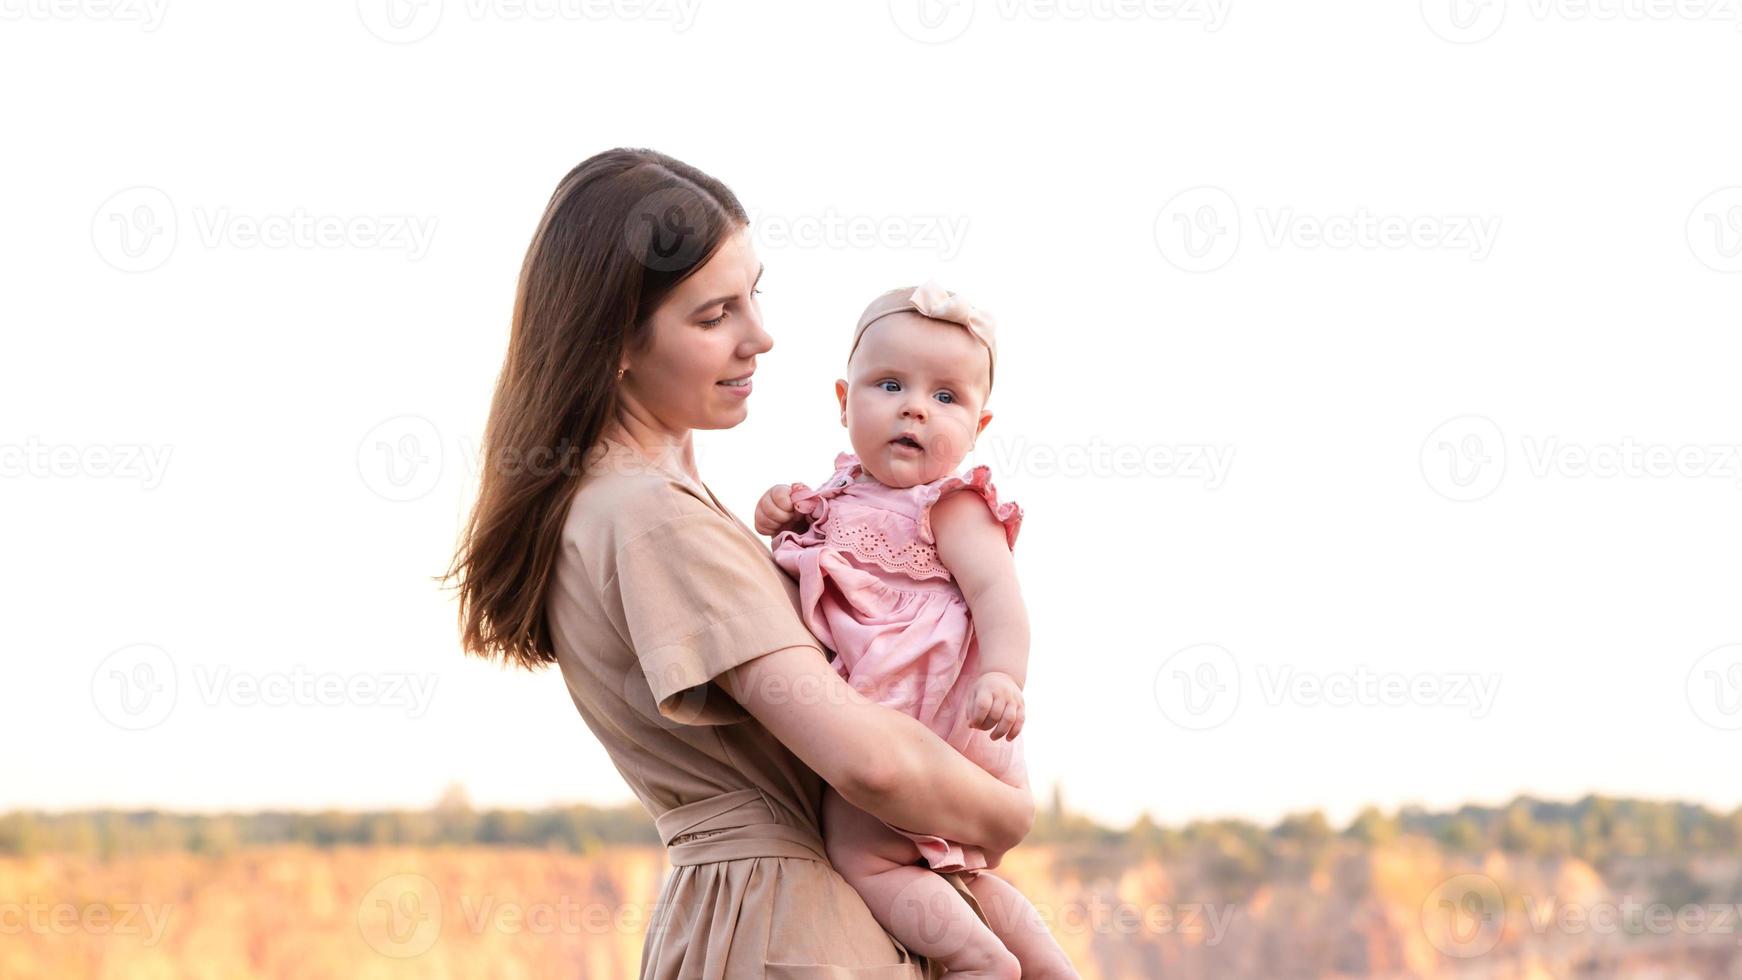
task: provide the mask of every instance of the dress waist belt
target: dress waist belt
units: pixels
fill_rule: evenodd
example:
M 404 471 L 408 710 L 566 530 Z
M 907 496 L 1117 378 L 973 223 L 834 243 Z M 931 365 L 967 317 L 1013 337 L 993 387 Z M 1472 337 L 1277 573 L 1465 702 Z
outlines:
M 827 861 L 823 841 L 814 828 L 777 823 L 775 813 L 758 789 L 749 788 L 679 806 L 656 816 L 655 824 L 673 867 L 755 857 L 789 857 Z

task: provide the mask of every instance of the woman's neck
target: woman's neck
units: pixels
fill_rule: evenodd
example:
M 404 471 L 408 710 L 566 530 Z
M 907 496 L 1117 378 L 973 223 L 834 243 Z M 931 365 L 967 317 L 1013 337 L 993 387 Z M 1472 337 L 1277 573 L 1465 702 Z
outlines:
M 613 438 L 655 463 L 675 467 L 698 483 L 702 482 L 696 467 L 692 434 L 688 429 L 676 434 L 637 418 L 632 413 L 620 411 L 604 428 L 601 436 Z

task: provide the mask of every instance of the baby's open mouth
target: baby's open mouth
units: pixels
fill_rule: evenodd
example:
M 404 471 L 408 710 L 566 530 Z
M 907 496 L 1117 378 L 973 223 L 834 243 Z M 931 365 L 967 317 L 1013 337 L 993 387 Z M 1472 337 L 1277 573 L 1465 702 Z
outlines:
M 895 444 L 907 446 L 911 448 L 918 449 L 924 448 L 919 443 L 910 437 L 903 436 L 891 441 Z

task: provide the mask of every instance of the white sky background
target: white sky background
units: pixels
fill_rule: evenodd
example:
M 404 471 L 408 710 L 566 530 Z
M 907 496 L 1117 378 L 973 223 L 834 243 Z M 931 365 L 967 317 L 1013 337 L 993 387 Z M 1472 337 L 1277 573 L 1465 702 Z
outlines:
M 845 443 L 831 396 L 857 311 L 880 290 L 934 276 L 1000 316 L 1002 362 L 980 461 L 1028 514 L 1016 554 L 1034 626 L 1027 737 L 1035 784 L 1108 821 L 1324 810 L 1341 822 L 1363 804 L 1441 806 L 1599 792 L 1741 804 L 1742 647 L 1740 609 L 1742 132 L 1734 123 L 1739 20 L 1723 7 L 1561 6 L 1526 0 L 1471 9 L 1466 31 L 1438 4 L 1219 3 L 1216 23 L 1117 6 L 956 0 L 929 35 L 911 5 L 722 2 L 609 18 L 571 5 L 538 20 L 505 1 L 461 0 L 396 34 L 377 3 L 52 5 L 0 0 L 0 115 L 9 148 L 0 161 L 0 542 L 0 711 L 15 744 L 0 764 L 0 808 L 122 806 L 210 809 L 424 806 L 456 780 L 483 806 L 631 799 L 552 671 L 514 673 L 459 655 L 451 600 L 434 588 L 471 495 L 471 466 L 504 346 L 516 273 L 542 205 L 572 164 L 615 145 L 658 147 L 726 180 L 756 217 L 769 331 L 746 424 L 697 436 L 704 479 L 745 519 L 768 484 L 822 478 Z M 299 676 L 435 686 L 426 702 L 390 689 L 262 704 L 248 686 Z M 1425 685 L 1410 703 L 1327 703 L 1298 682 L 1367 673 Z M 343 219 L 338 241 L 255 242 L 300 215 Z M 1402 221 L 1417 241 L 1322 242 L 1362 217 Z M 171 455 L 154 479 L 88 451 L 142 446 Z M 1208 446 L 1233 460 L 1219 482 L 1157 455 Z M 139 215 L 170 227 L 133 255 L 119 225 Z M 1472 674 L 1499 684 L 1485 710 L 1455 687 Z M 1127 446 L 1137 461 L 1083 458 L 1095 446 Z M 411 249 L 399 220 L 434 233 Z M 378 443 L 410 448 L 390 471 Z

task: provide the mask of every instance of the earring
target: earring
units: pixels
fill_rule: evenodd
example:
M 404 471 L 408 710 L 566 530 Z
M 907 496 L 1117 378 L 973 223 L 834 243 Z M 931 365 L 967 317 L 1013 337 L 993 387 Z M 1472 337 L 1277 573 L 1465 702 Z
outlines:
M 626 371 L 626 368 L 620 368 L 616 374 L 616 378 L 620 381 L 623 377 Z

